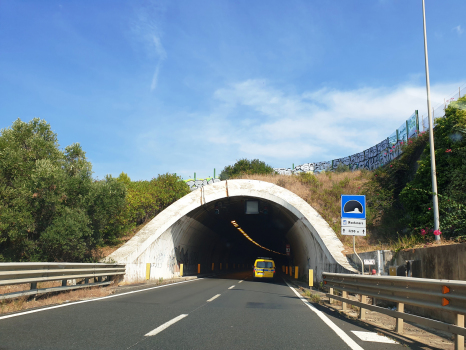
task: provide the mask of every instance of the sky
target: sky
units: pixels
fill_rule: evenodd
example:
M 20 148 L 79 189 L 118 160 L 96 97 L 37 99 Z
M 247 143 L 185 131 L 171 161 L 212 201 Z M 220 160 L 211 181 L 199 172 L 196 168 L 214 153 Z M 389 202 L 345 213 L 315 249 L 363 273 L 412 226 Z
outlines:
M 339 158 L 363 151 L 386 138 L 418 109 L 420 116 L 427 115 L 421 0 L 367 0 L 301 1 L 251 0 L 129 1 L 110 0 L 90 1 L 33 1 L 1 0 L 0 5 L 0 129 L 8 128 L 18 118 L 24 121 L 39 118 L 47 121 L 58 136 L 60 148 L 79 142 L 93 166 L 94 176 L 101 179 L 108 175 L 117 176 L 124 171 L 133 180 L 149 180 L 159 174 L 174 173 L 186 179 L 212 176 L 241 158 L 258 159 L 278 168 Z M 426 15 L 432 106 L 436 107 L 466 86 L 466 0 L 426 0 Z

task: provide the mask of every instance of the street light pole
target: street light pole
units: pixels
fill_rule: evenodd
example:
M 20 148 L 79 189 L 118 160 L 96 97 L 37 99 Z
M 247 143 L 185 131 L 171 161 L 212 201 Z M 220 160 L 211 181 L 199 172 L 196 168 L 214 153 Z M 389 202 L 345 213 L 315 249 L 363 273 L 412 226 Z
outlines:
M 428 57 L 426 31 L 425 6 L 425 0 L 422 0 L 423 20 L 424 41 L 425 61 L 426 80 L 427 98 L 428 117 L 429 127 L 430 154 L 431 158 L 431 174 L 432 184 L 433 200 L 434 222 L 434 230 L 439 230 L 439 214 L 438 201 L 437 184 L 436 173 L 435 154 L 434 143 L 433 124 L 431 112 L 430 89 Z M 435 234 L 435 240 L 438 241 L 440 240 L 440 236 Z

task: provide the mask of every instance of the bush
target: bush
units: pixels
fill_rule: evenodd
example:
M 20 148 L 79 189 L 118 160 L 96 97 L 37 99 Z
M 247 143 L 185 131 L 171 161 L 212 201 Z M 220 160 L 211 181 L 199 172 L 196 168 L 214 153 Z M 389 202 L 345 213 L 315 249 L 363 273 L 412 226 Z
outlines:
M 461 204 L 466 203 L 466 96 L 450 104 L 446 111 L 445 118 L 437 119 L 434 131 L 435 155 L 437 174 L 437 181 L 441 227 L 446 237 L 453 237 L 466 234 L 466 216 Z M 414 177 L 400 193 L 400 199 L 409 218 L 409 226 L 413 232 L 420 233 L 422 229 L 430 231 L 433 225 L 430 144 L 427 144 Z
M 269 174 L 273 173 L 273 168 L 264 162 L 257 159 L 251 160 L 246 159 L 242 159 L 238 161 L 232 166 L 226 166 L 220 174 L 220 179 L 225 180 L 236 177 L 246 174 L 248 175 L 257 174 Z
M 63 152 L 59 149 L 56 134 L 51 131 L 50 126 L 44 120 L 34 119 L 28 123 L 17 119 L 10 128 L 1 130 L 0 145 L 0 261 L 92 261 L 92 251 L 100 244 L 120 233 L 122 229 L 114 219 L 122 210 L 125 202 L 126 190 L 124 185 L 109 177 L 102 181 L 93 181 L 92 176 L 92 167 L 79 144 L 68 145 Z
M 134 227 L 150 220 L 170 205 L 190 192 L 189 186 L 179 177 L 174 174 L 168 174 L 160 175 L 150 181 L 138 181 L 132 182 L 126 174 L 122 173 L 117 180 L 121 182 L 126 181 L 126 187 L 128 192 L 125 207 L 122 213 L 118 216 L 117 220 L 121 223 L 123 227 Z

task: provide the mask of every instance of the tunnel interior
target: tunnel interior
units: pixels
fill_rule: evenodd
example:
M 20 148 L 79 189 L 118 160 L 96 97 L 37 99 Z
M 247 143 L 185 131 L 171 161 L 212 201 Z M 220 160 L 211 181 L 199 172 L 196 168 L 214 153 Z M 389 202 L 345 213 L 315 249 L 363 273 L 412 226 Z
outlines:
M 280 205 L 262 198 L 238 196 L 223 198 L 203 205 L 187 214 L 188 221 L 179 234 L 172 232 L 173 244 L 178 255 L 176 260 L 178 265 L 183 263 L 185 272 L 194 272 L 199 264 L 211 270 L 211 263 L 216 263 L 218 269 L 221 262 L 225 269 L 226 264 L 245 264 L 249 268 L 257 257 L 269 257 L 273 259 L 277 266 L 294 264 L 295 252 L 292 245 L 297 241 L 289 238 L 298 219 L 292 212 Z M 269 250 L 263 249 L 246 238 L 239 228 L 247 234 L 251 239 Z M 291 247 L 290 255 L 286 255 L 286 247 L 288 243 Z M 253 213 L 248 213 L 247 206 L 253 208 Z M 240 227 L 235 227 L 232 222 L 236 223 Z M 257 205 L 257 211 L 254 210 Z

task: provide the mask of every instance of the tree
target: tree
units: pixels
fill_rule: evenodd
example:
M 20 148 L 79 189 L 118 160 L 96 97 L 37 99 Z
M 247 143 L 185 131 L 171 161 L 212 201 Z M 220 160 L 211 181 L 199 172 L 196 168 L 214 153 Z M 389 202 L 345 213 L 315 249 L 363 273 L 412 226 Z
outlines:
M 10 128 L 1 130 L 0 139 L 0 260 L 13 261 L 79 261 L 92 260 L 92 250 L 98 245 L 120 233 L 122 229 L 114 219 L 121 211 L 125 205 L 126 186 L 109 177 L 101 181 L 92 180 L 92 167 L 80 145 L 76 143 L 60 151 L 56 135 L 45 121 L 36 118 L 27 123 L 17 119 Z
M 273 173 L 273 168 L 264 162 L 257 159 L 251 160 L 245 159 L 241 159 L 232 166 L 226 166 L 220 174 L 220 179 L 224 180 L 236 177 L 243 174 L 269 174 Z

